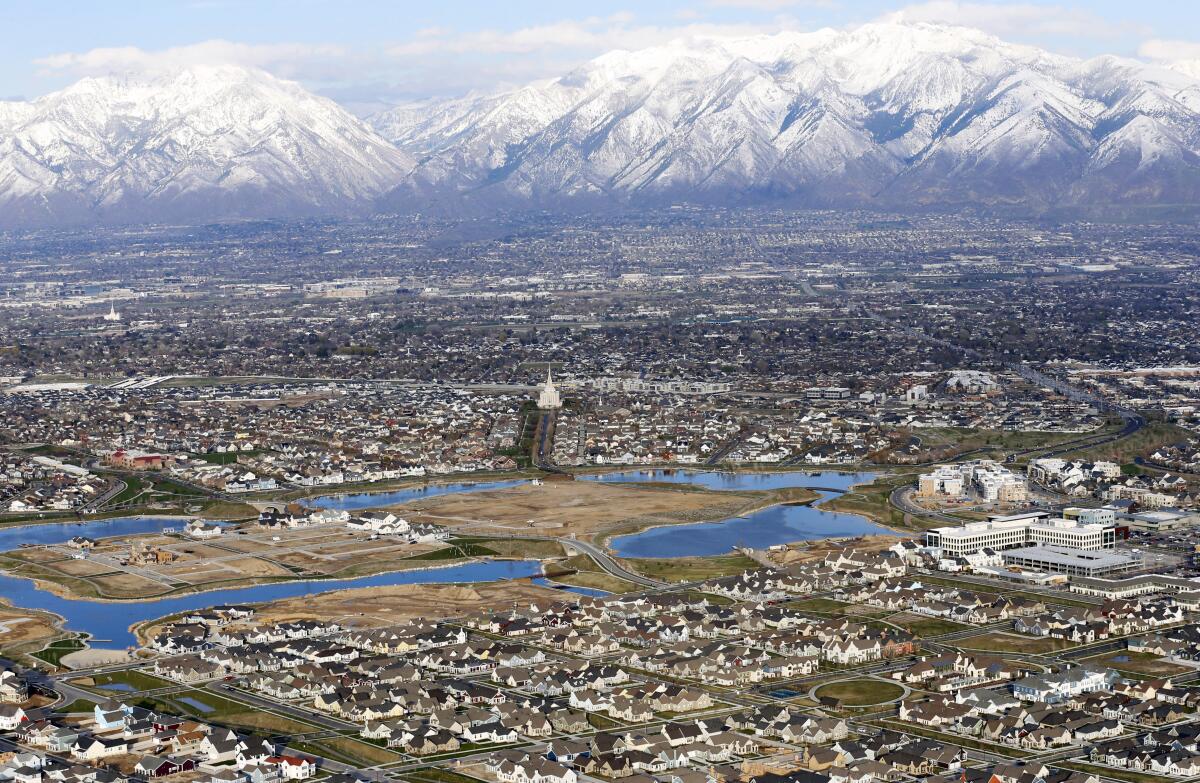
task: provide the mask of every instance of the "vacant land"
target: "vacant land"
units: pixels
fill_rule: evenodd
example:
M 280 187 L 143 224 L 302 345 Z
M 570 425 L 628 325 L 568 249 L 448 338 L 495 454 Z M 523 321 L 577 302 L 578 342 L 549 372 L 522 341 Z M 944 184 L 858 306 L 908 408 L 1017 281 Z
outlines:
M 1174 425 L 1161 422 L 1152 422 L 1132 435 L 1109 443 L 1069 452 L 1065 457 L 1113 461 L 1119 464 L 1130 463 L 1136 456 L 1148 456 L 1161 446 L 1186 441 L 1191 433 Z
M 708 557 L 656 558 L 629 558 L 622 561 L 635 571 L 653 579 L 668 582 L 688 582 L 739 574 L 749 570 L 754 570 L 760 567 L 757 562 L 743 555 L 738 554 Z
M 612 593 L 622 593 L 634 590 L 638 587 L 630 582 L 611 575 L 604 571 L 587 555 L 576 555 L 546 566 L 547 576 L 560 583 L 581 587 L 601 590 Z
M 886 618 L 887 622 L 900 626 L 916 636 L 923 638 L 937 636 L 964 630 L 971 626 L 943 619 L 912 614 L 903 613 L 897 615 L 893 615 Z
M 525 580 L 507 581 L 466 585 L 444 584 L 421 584 L 337 590 L 261 604 L 252 623 L 277 623 L 300 619 L 336 621 L 348 626 L 371 627 L 394 625 L 416 618 L 431 619 L 459 616 L 490 607 L 501 608 L 537 600 L 562 601 L 566 596 L 560 591 L 535 585 Z M 165 618 L 137 627 L 135 631 L 140 640 L 146 639 L 158 633 L 169 618 Z
M 902 472 L 879 476 L 871 483 L 855 487 L 849 491 L 827 501 L 822 506 L 825 510 L 859 514 L 878 523 L 894 528 L 922 529 L 928 526 L 937 526 L 933 519 L 926 520 L 906 514 L 892 506 L 889 501 L 890 493 L 898 487 L 916 483 L 918 472 Z
M 116 672 L 99 674 L 92 677 L 86 677 L 72 680 L 70 684 L 86 687 L 103 689 L 107 686 L 127 686 L 136 691 L 146 691 L 173 685 L 175 683 L 135 670 L 124 670 Z
M 1073 647 L 1072 643 L 1064 640 L 1020 635 L 1001 632 L 992 632 L 959 640 L 956 645 L 967 649 L 1002 652 L 1030 653 L 1034 654 L 1051 652 Z
M 33 663 L 28 656 L 38 652 L 55 640 L 63 638 L 64 634 L 58 618 L 48 613 L 15 607 L 5 599 L 0 599 L 0 657 L 17 658 L 26 663 Z M 54 655 L 56 663 L 58 656 Z
M 1148 653 L 1132 652 L 1128 650 L 1120 650 L 1084 659 L 1090 664 L 1130 672 L 1160 677 L 1169 677 L 1193 671 L 1192 668 L 1173 663 Z
M 103 539 L 85 557 L 65 546 L 32 547 L 3 553 L 4 565 L 15 574 L 36 579 L 45 587 L 63 595 L 110 599 L 140 599 L 267 582 L 298 579 L 349 578 L 429 566 L 420 558 L 446 550 L 438 559 L 450 561 L 468 559 L 472 552 L 448 549 L 445 544 L 411 544 L 395 538 L 372 539 L 368 533 L 349 530 L 343 525 L 329 525 L 281 531 L 267 531 L 251 525 L 229 531 L 213 540 L 197 541 L 177 535 L 157 534 Z M 498 549 L 489 549 L 485 554 L 505 556 L 499 549 L 517 549 L 509 542 L 497 542 Z
M 450 526 L 459 534 L 576 536 L 583 539 L 596 539 L 660 525 L 712 520 L 733 516 L 769 501 L 767 493 L 713 492 L 669 486 L 620 485 L 586 481 L 562 481 L 538 485 L 527 484 L 500 490 L 441 496 L 409 502 L 396 507 L 397 512 L 411 519 Z
M 301 734 L 316 731 L 316 726 L 261 709 L 225 697 L 208 690 L 197 688 L 180 693 L 157 697 L 140 697 L 129 701 L 130 705 L 174 715 L 188 716 L 204 722 L 212 721 L 234 729 L 279 734 Z M 181 699 L 190 699 L 204 705 L 208 710 L 202 709 Z

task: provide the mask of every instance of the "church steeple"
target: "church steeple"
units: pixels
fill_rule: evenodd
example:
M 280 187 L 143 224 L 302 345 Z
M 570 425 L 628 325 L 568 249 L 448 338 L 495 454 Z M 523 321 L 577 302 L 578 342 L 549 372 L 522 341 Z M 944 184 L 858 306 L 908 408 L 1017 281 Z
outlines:
M 541 386 L 538 401 L 538 407 L 542 409 L 556 409 L 562 407 L 561 399 L 553 381 L 551 368 L 548 365 L 546 379 L 545 383 Z

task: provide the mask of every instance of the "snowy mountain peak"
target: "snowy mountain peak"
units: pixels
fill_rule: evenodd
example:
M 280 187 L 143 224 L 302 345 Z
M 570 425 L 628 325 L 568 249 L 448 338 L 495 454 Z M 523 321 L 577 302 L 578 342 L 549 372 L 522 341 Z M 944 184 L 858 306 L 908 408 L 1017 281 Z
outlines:
M 723 204 L 770 200 L 794 206 L 905 208 L 973 204 L 1044 208 L 1078 204 L 1200 203 L 1200 69 L 1195 63 L 1153 64 L 1112 56 L 1081 60 L 1009 43 L 979 31 L 946 25 L 884 21 L 852 29 L 677 40 L 642 50 L 609 52 L 563 74 L 516 89 L 399 106 L 361 122 L 328 100 L 261 71 L 231 66 L 208 66 L 88 79 L 31 102 L 0 102 L 0 226 L 104 220 L 200 220 L 390 209 L 492 210 L 498 207 L 575 208 L 601 203 L 709 202 Z
M 1200 144 L 1200 85 L 1185 69 L 1171 70 L 1121 58 L 1074 59 L 1007 42 L 977 30 L 929 23 L 882 22 L 851 29 L 747 37 L 679 40 L 645 50 L 609 52 L 561 77 L 507 93 L 441 103 L 433 111 L 401 107 L 371 118 L 375 128 L 422 162 L 393 196 L 394 204 L 431 190 L 482 206 L 530 202 L 549 207 L 565 196 L 624 200 L 781 198 L 799 205 L 910 206 L 916 204 L 991 203 L 1041 205 L 1127 200 L 1120 184 L 1127 171 L 1132 136 L 1160 149 L 1133 168 L 1152 185 L 1139 185 L 1129 197 L 1200 201 L 1200 174 L 1191 163 Z M 1156 133 L 1123 127 L 1142 117 L 1154 118 Z
M 319 213 L 369 207 L 377 196 L 398 184 L 414 165 L 412 159 L 334 103 L 262 71 L 232 66 L 196 66 L 148 75 L 88 78 L 32 102 L 0 105 L 0 221 L 8 225 L 115 220 L 187 220 Z

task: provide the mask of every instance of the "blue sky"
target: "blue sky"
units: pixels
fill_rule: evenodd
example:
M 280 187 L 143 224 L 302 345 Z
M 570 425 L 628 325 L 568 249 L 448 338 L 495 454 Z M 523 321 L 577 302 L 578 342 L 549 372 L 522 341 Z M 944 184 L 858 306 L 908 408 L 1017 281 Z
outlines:
M 1086 2 L 919 0 L 910 3 L 873 0 L 614 0 L 458 0 L 389 2 L 369 0 L 111 0 L 83 2 L 0 0 L 0 96 L 33 98 L 85 76 L 200 62 L 230 62 L 256 66 L 301 82 L 358 110 L 405 99 L 488 89 L 560 73 L 571 66 L 612 48 L 636 48 L 679 37 L 844 27 L 890 17 L 958 23 L 987 30 L 1009 40 L 1039 45 L 1061 53 L 1085 56 L 1107 53 L 1155 59 L 1200 59 L 1200 3 L 1193 0 L 1090 0 Z

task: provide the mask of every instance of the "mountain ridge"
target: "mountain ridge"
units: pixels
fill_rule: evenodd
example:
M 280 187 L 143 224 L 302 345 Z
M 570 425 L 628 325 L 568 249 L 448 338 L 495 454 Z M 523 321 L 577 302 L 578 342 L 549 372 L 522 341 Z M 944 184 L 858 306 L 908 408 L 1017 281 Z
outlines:
M 1083 60 L 1007 42 L 977 30 L 924 23 L 875 23 L 852 29 L 674 41 L 644 50 L 608 52 L 562 75 L 508 90 L 406 104 L 360 121 L 329 100 L 261 71 L 233 66 L 196 66 L 154 74 L 89 78 L 31 102 L 0 102 L 0 227 L 372 213 L 376 211 L 463 213 L 526 209 L 579 210 L 685 202 L 734 205 L 768 203 L 805 208 L 877 208 L 895 210 L 954 208 L 1045 210 L 1067 207 L 1200 204 L 1200 69 L 1193 63 L 1158 65 L 1109 55 Z

